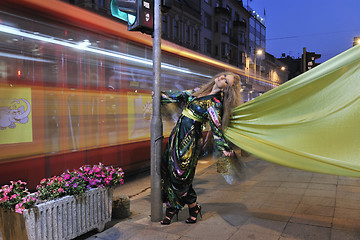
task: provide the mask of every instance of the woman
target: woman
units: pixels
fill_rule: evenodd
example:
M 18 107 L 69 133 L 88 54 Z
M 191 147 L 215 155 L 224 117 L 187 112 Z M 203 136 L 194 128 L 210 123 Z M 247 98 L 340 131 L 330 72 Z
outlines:
M 177 102 L 185 103 L 185 107 L 174 128 L 169 138 L 161 163 L 162 199 L 166 206 L 166 216 L 160 223 L 166 225 L 170 224 L 173 217 L 176 214 L 188 203 L 190 217 L 186 221 L 186 223 L 196 223 L 198 212 L 201 216 L 201 206 L 196 202 L 197 196 L 192 186 L 195 170 L 202 146 L 202 126 L 208 121 L 212 130 L 217 150 L 225 156 L 230 156 L 234 153 L 224 138 L 223 131 L 226 127 L 229 120 L 230 114 L 232 109 L 241 103 L 240 88 L 240 77 L 232 72 L 223 72 L 214 76 L 209 83 L 203 86 L 196 91 L 170 92 L 162 92 L 162 103 L 172 103 Z

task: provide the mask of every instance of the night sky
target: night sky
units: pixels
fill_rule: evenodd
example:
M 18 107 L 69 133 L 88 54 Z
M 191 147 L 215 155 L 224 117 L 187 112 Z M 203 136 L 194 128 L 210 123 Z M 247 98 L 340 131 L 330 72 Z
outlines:
M 295 58 L 301 57 L 303 47 L 306 47 L 308 52 L 314 52 L 323 55 L 316 61 L 319 63 L 323 62 L 352 47 L 354 37 L 360 36 L 360 0 L 261 0 L 243 0 L 244 7 L 248 4 L 254 10 L 265 19 L 266 33 L 266 51 L 278 58 L 284 53 Z

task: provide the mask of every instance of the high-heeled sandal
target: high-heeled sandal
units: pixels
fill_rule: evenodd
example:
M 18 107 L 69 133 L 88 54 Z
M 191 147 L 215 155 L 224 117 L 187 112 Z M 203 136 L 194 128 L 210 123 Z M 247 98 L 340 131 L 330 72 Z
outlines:
M 174 208 L 170 207 L 167 207 L 166 210 L 166 215 L 164 219 L 160 222 L 163 225 L 168 225 L 172 222 L 171 221 L 175 214 L 176 214 L 177 218 L 178 221 L 178 217 L 179 209 Z
M 194 207 L 190 208 L 189 209 L 189 214 L 190 216 L 185 222 L 189 224 L 193 224 L 196 223 L 197 219 L 197 215 L 200 214 L 201 219 L 202 217 L 201 210 L 201 206 L 198 204 L 197 203 Z

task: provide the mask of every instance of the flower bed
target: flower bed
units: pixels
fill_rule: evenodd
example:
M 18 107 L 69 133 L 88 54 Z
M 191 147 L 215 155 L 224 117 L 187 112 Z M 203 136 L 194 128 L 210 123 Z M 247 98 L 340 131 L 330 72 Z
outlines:
M 18 182 L 11 181 L 9 185 L 1 186 L 0 195 L 0 217 L 2 234 L 4 239 L 14 239 L 14 234 L 20 234 L 21 240 L 26 235 L 30 239 L 71 239 L 95 228 L 102 230 L 106 222 L 111 220 L 112 191 L 111 187 L 124 182 L 123 178 L 124 174 L 121 168 L 106 167 L 100 163 L 99 165 L 91 166 L 84 166 L 76 170 L 64 172 L 62 175 L 41 180 L 35 193 L 30 194 L 26 187 L 26 183 L 19 180 Z M 24 235 L 22 228 L 15 230 L 16 226 L 24 226 L 25 224 L 27 233 Z

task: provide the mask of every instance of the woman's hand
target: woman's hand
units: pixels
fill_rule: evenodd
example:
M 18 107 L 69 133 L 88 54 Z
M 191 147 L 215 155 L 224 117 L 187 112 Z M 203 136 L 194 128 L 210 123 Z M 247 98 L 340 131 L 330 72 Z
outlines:
M 234 151 L 233 150 L 229 151 L 224 151 L 226 150 L 222 151 L 225 156 L 227 157 L 231 157 L 234 153 Z

